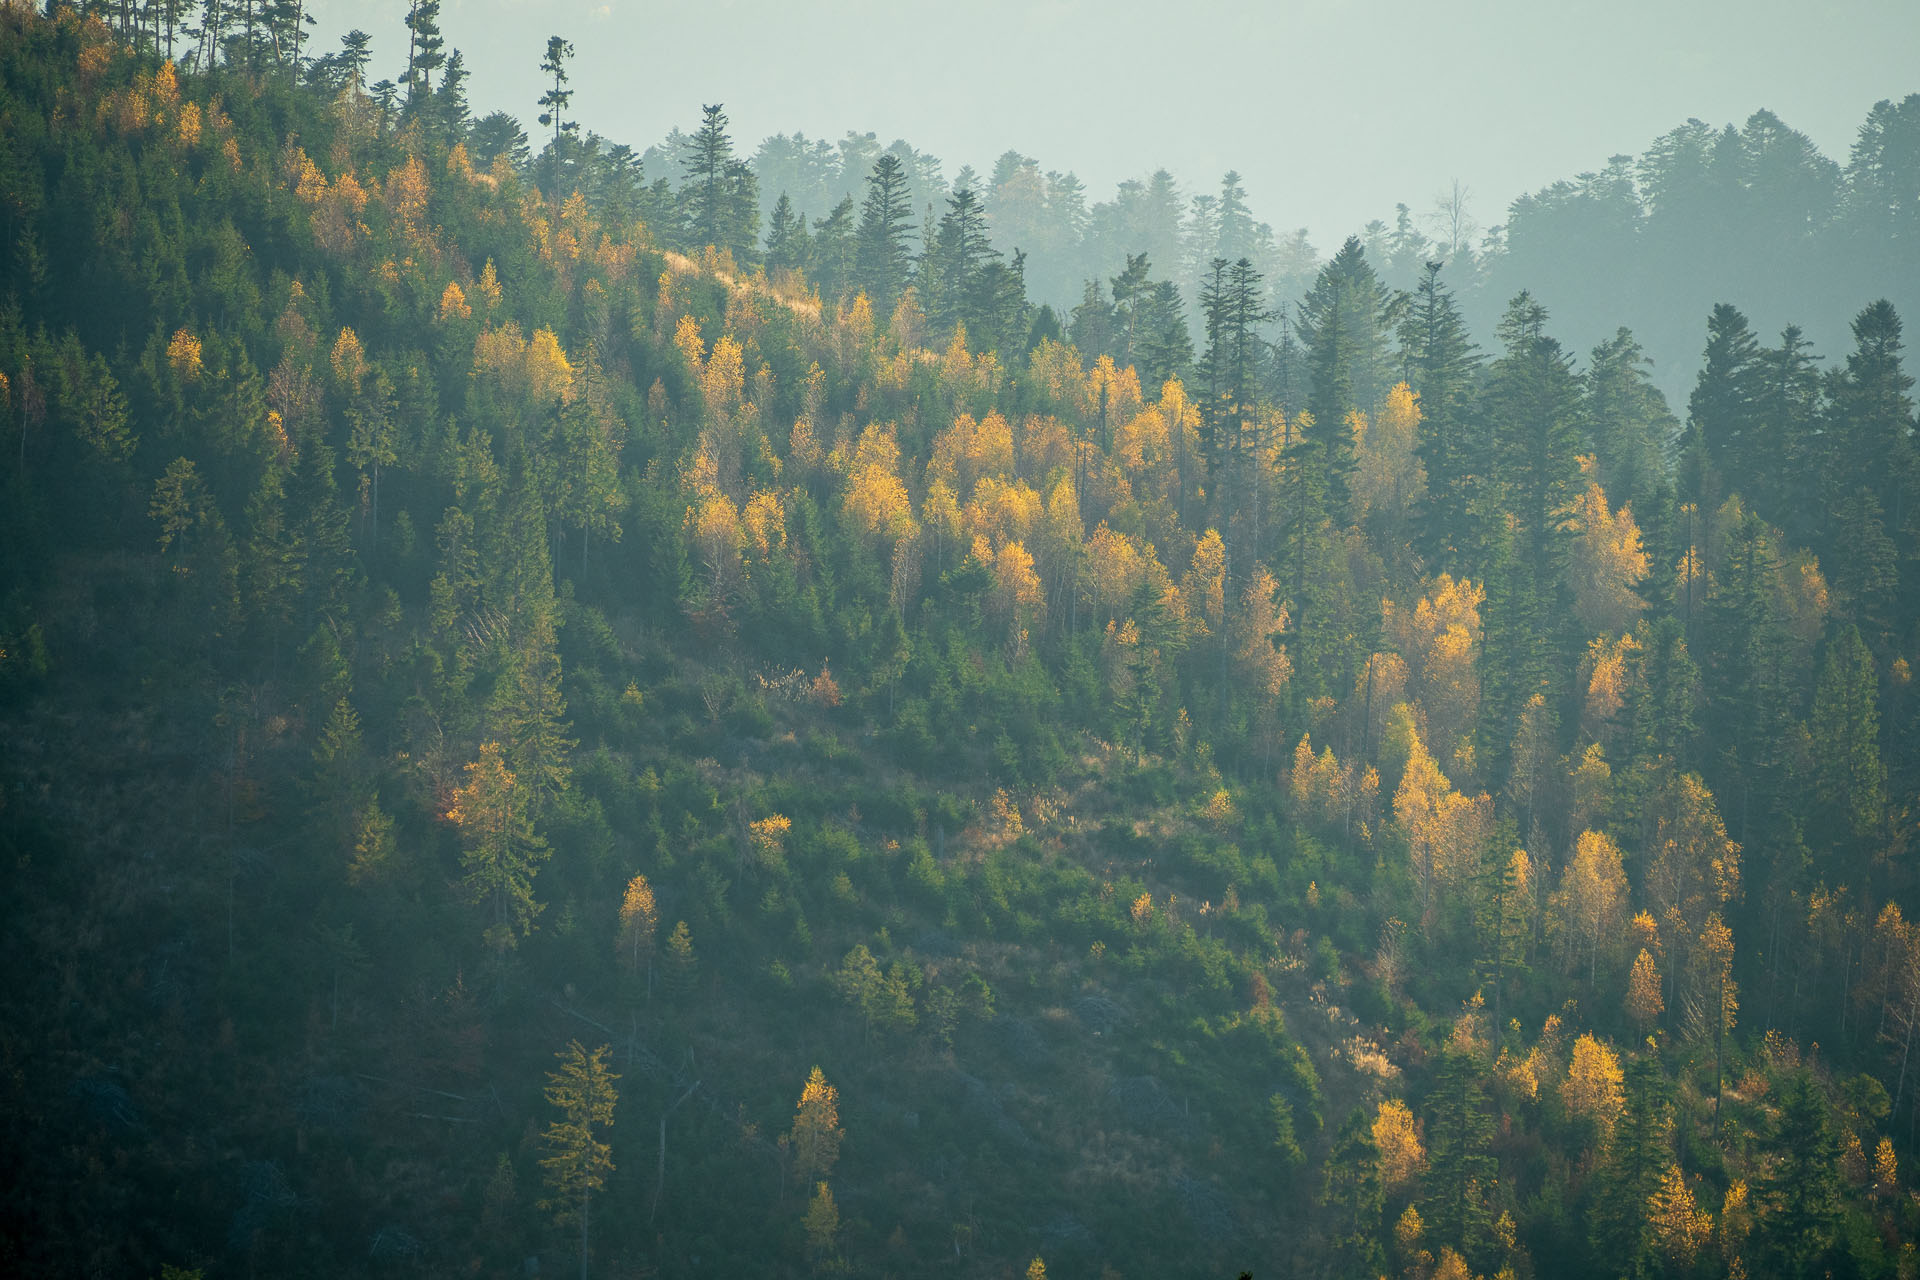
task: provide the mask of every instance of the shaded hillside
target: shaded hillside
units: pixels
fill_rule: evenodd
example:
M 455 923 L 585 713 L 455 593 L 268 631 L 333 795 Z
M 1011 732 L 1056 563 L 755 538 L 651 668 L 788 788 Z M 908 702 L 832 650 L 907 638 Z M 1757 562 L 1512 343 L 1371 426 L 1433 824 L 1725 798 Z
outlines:
M 146 8 L 99 19 L 0 14 L 0 796 L 5 1268 L 24 1274 L 734 1274 L 1183 1275 L 1900 1275 L 1910 1263 L 1920 936 L 1910 924 L 1919 607 L 1912 403 L 1895 308 L 1861 296 L 1851 355 L 1824 381 L 1720 312 L 1685 434 L 1623 334 L 1577 374 L 1547 312 L 1523 295 L 1479 354 L 1442 280 L 1398 302 L 1356 242 L 1316 275 L 1286 364 L 1260 346 L 1268 283 L 1252 258 L 1208 265 L 1198 345 L 1182 350 L 1151 278 L 1101 318 L 1125 358 L 1071 346 L 959 194 L 916 253 L 878 163 L 846 259 L 822 266 L 763 247 L 720 111 L 704 122 L 710 180 L 685 202 L 572 134 L 561 98 L 544 159 L 466 117 L 441 46 L 419 42 L 406 84 L 369 85 L 354 52 L 304 61 L 277 8 L 186 72 L 150 52 Z

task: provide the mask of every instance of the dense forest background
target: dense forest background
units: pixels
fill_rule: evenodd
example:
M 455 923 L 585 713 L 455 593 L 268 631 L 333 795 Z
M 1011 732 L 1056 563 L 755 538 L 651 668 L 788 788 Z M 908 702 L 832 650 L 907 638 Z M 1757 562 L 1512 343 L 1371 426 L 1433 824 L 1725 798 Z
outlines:
M 414 5 L 404 72 L 377 80 L 365 37 L 316 54 L 298 3 L 0 9 L 0 841 L 2 1262 L 15 1274 L 878 1275 L 1912 1276 L 1920 949 L 1912 844 L 1920 779 L 1920 474 L 1902 328 L 1920 258 L 1920 96 L 1875 107 L 1844 169 L 1766 115 L 1723 133 L 1690 123 L 1633 160 L 1518 202 L 1498 237 L 1376 227 L 1325 258 L 1258 225 L 1233 191 L 1189 200 L 1157 175 L 1099 204 L 1021 157 L 952 181 L 911 149 L 772 138 L 749 159 L 712 105 L 691 132 L 640 152 L 575 127 L 565 39 L 529 52 L 550 78 L 532 133 L 504 114 L 473 121 L 435 2 Z

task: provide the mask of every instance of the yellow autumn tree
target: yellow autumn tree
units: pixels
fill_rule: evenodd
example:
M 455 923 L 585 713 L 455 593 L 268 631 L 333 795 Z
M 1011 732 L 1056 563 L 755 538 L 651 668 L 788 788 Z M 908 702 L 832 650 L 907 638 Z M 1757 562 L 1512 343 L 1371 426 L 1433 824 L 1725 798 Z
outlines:
M 466 766 L 467 784 L 456 790 L 445 816 L 461 830 L 465 851 L 462 859 L 465 889 L 469 902 L 488 905 L 492 919 L 485 932 L 488 945 L 501 952 L 514 948 L 519 937 L 531 933 L 533 921 L 543 908 L 533 899 L 532 882 L 539 868 L 551 854 L 544 840 L 536 834 L 528 815 L 528 795 L 505 762 L 499 742 L 483 743 L 479 758 Z
M 1584 1034 L 1575 1041 L 1566 1078 L 1562 1085 L 1561 1096 L 1569 1114 L 1592 1125 L 1598 1146 L 1604 1149 L 1610 1144 L 1615 1125 L 1624 1107 L 1623 1072 L 1613 1050 L 1590 1034 Z
M 1405 1102 L 1399 1099 L 1386 1099 L 1379 1104 L 1371 1131 L 1374 1142 L 1379 1152 L 1379 1166 L 1383 1189 L 1388 1196 L 1397 1196 L 1411 1189 L 1426 1168 L 1427 1156 L 1414 1117 Z
M 1278 699 L 1291 677 L 1292 664 L 1281 638 L 1289 624 L 1288 609 L 1278 601 L 1278 584 L 1265 567 L 1261 565 L 1254 570 L 1243 593 L 1240 613 L 1235 624 L 1235 652 L 1244 688 L 1266 699 Z
M 1581 726 L 1584 735 L 1595 742 L 1604 743 L 1611 741 L 1619 715 L 1625 706 L 1635 672 L 1633 661 L 1641 646 L 1632 635 L 1622 635 L 1613 639 L 1599 637 L 1590 642 L 1582 667 L 1585 674 L 1586 693 L 1583 701 Z
M 1665 1008 L 1660 979 L 1653 957 L 1646 949 L 1641 949 L 1633 963 L 1623 1004 L 1627 1016 L 1643 1033 L 1650 1030 Z
M 1040 581 L 1034 569 L 1034 560 L 1019 540 L 1004 544 L 993 558 L 994 607 L 997 614 L 1007 620 L 1012 635 L 1037 628 L 1044 619 L 1046 602 Z
M 827 1081 L 821 1069 L 816 1064 L 805 1083 L 786 1142 L 792 1157 L 795 1177 L 803 1184 L 830 1177 L 845 1133 L 838 1119 L 838 1090 Z
M 1670 972 L 1685 982 L 1699 1000 L 1697 985 L 1704 973 L 1694 962 L 1692 941 L 1700 937 L 1711 914 L 1721 911 L 1739 891 L 1740 846 L 1729 838 L 1711 793 L 1697 775 L 1687 774 L 1673 780 L 1657 798 L 1653 836 L 1644 884 L 1645 901 L 1668 941 Z
M 1589 830 L 1581 833 L 1551 904 L 1553 922 L 1557 925 L 1566 966 L 1571 971 L 1583 957 L 1588 962 L 1590 982 L 1597 978 L 1597 960 L 1602 949 L 1612 939 L 1625 915 L 1627 886 L 1622 854 L 1617 844 L 1606 834 Z
M 748 828 L 749 844 L 755 861 L 766 870 L 779 870 L 784 864 L 785 842 L 791 830 L 791 820 L 782 814 L 773 814 L 766 818 L 753 821 Z
M 862 534 L 870 548 L 889 547 L 898 539 L 911 536 L 917 531 L 910 497 L 898 474 L 899 451 L 891 426 L 869 426 L 856 449 L 843 498 L 843 508 L 852 526 Z
M 168 362 L 174 374 L 181 382 L 191 384 L 199 379 L 203 366 L 203 346 L 198 337 L 184 327 L 173 333 L 167 349 Z M 343 336 L 351 334 L 351 330 L 343 330 Z
M 1653 1245 L 1674 1275 L 1684 1273 L 1691 1267 L 1701 1250 L 1711 1239 L 1714 1227 L 1711 1215 L 1699 1209 L 1684 1176 L 1677 1165 L 1669 1165 L 1658 1186 L 1648 1199 L 1647 1219 Z
M 1425 497 L 1427 477 L 1418 452 L 1421 413 L 1417 396 L 1404 381 L 1391 388 L 1377 415 L 1370 422 L 1365 414 L 1355 411 L 1348 420 L 1354 439 L 1354 470 L 1349 484 L 1355 517 L 1381 537 L 1388 547 L 1398 545 L 1406 536 L 1411 516 Z
M 709 488 L 698 494 L 697 505 L 688 513 L 693 540 L 706 573 L 708 598 L 717 605 L 731 595 L 740 578 L 741 555 L 745 542 L 737 508 L 731 499 L 717 488 Z
M 1225 548 L 1218 531 L 1209 527 L 1199 539 L 1191 565 L 1181 581 L 1181 594 L 1189 620 L 1199 635 L 1218 634 L 1224 621 Z
M 1431 925 L 1441 893 L 1464 881 L 1478 867 L 1479 855 L 1492 831 L 1492 799 L 1484 794 L 1473 798 L 1457 792 L 1427 750 L 1416 727 L 1409 726 L 1407 761 L 1394 797 L 1393 817 L 1407 845 L 1410 863 L 1421 895 L 1424 925 Z
M 1649 562 L 1629 506 L 1612 511 L 1599 481 L 1590 479 L 1572 517 L 1576 532 L 1570 552 L 1568 575 L 1574 594 L 1574 611 L 1588 634 L 1618 635 L 1629 631 L 1647 606 L 1635 589 L 1647 577 Z M 1590 475 L 1592 471 L 1591 457 L 1581 461 Z
M 463 320 L 471 317 L 472 310 L 463 291 L 457 281 L 449 281 L 441 297 L 438 309 L 438 319 L 443 323 L 455 320 Z
M 330 352 L 330 365 L 339 389 L 349 395 L 358 393 L 365 375 L 367 364 L 363 347 L 355 331 L 349 327 L 342 327 Z M 198 344 L 194 349 L 197 363 Z
M 1425 713 L 1428 734 L 1435 747 L 1448 757 L 1470 736 L 1476 724 L 1481 688 L 1475 661 L 1482 641 L 1480 609 L 1486 597 L 1482 585 L 1442 573 L 1431 582 L 1429 591 L 1410 610 L 1398 608 L 1389 601 L 1382 602 L 1382 628 L 1408 662 L 1416 695 Z
M 620 925 L 618 952 L 631 974 L 638 971 L 640 959 L 645 955 L 651 985 L 652 951 L 659 918 L 655 895 L 644 873 L 636 873 L 628 883 L 619 913 Z

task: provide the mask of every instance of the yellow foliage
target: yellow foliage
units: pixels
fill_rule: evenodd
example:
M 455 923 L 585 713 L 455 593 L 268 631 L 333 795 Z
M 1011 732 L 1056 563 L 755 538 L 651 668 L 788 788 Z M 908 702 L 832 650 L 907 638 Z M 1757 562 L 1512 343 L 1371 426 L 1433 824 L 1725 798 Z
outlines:
M 1668 788 L 1659 807 L 1645 886 L 1647 900 L 1656 917 L 1664 922 L 1670 917 L 1678 921 L 1683 933 L 1694 934 L 1704 927 L 1707 915 L 1725 905 L 1739 890 L 1740 846 L 1729 839 L 1712 796 L 1697 775 L 1683 775 Z
M 654 893 L 645 875 L 637 873 L 629 882 L 624 894 L 619 916 L 621 925 L 618 952 L 628 964 L 630 971 L 637 969 L 640 955 L 651 951 L 659 917 Z
M 1349 426 L 1354 438 L 1354 470 L 1350 487 L 1356 519 L 1375 521 L 1391 531 L 1399 531 L 1426 491 L 1426 473 L 1417 451 L 1421 414 L 1417 396 L 1404 381 L 1393 387 L 1372 424 L 1360 411 L 1350 415 Z
M 202 111 L 196 103 L 187 102 L 182 107 L 179 113 L 176 131 L 176 143 L 182 150 L 190 150 L 198 144 L 202 133 Z
M 1644 1031 L 1650 1028 L 1664 1010 L 1664 1002 L 1659 975 L 1653 957 L 1646 949 L 1641 949 L 1633 963 L 1624 1004 L 1628 1017 Z
M 502 295 L 493 261 L 489 257 L 484 266 L 476 288 L 486 307 L 490 310 L 500 305 Z
M 187 384 L 196 381 L 202 371 L 202 344 L 195 334 L 182 327 L 173 334 L 167 350 L 169 363 L 176 377 Z
M 1660 1185 L 1648 1199 L 1647 1214 L 1653 1245 L 1675 1273 L 1686 1271 L 1713 1234 L 1713 1221 L 1710 1215 L 1698 1209 L 1691 1190 L 1677 1165 L 1670 1165 L 1662 1178 Z
M 877 461 L 857 466 L 849 477 L 844 497 L 844 511 L 855 526 L 872 541 L 892 541 L 916 533 L 910 498 L 904 485 L 891 468 Z
M 703 376 L 705 365 L 705 346 L 700 333 L 698 322 L 690 315 L 682 315 L 679 320 L 673 338 L 674 346 L 680 350 L 691 371 L 698 377 Z
M 747 544 L 758 558 L 765 560 L 786 547 L 785 513 L 779 496 L 775 491 L 757 491 L 749 500 L 743 514 Z
M 326 198 L 329 188 L 325 175 L 313 161 L 302 150 L 298 150 L 298 173 L 295 189 L 296 197 L 310 207 L 316 207 Z
M 698 506 L 692 514 L 694 539 L 708 573 L 712 591 L 718 595 L 733 581 L 738 571 L 743 539 L 736 506 L 726 494 L 715 488 L 702 491 Z
M 426 215 L 430 188 L 425 167 L 416 156 L 410 154 L 405 163 L 389 172 L 385 195 L 386 202 L 392 215 L 408 230 L 418 230 Z
M 574 371 L 552 328 L 543 328 L 535 332 L 527 347 L 525 355 L 527 387 L 530 395 L 539 403 L 570 402 L 573 397 Z
M 1628 631 L 1647 606 L 1634 589 L 1647 576 L 1649 561 L 1629 505 L 1610 512 L 1607 497 L 1598 482 L 1590 480 L 1571 521 L 1577 530 L 1569 564 L 1569 578 L 1575 594 L 1574 611 L 1589 633 L 1618 634 Z
M 1379 1151 L 1379 1166 L 1384 1189 L 1389 1197 L 1401 1194 L 1412 1187 L 1426 1166 L 1426 1152 L 1415 1120 L 1404 1100 L 1388 1099 L 1380 1102 L 1371 1130 L 1373 1139 Z
M 1045 599 L 1042 586 L 1034 569 L 1034 560 L 1018 539 L 1002 545 L 993 562 L 996 606 L 1001 615 L 1018 623 L 1032 618 L 1044 611 Z
M 1225 787 L 1216 790 L 1201 811 L 1201 819 L 1218 831 L 1224 832 L 1230 829 L 1239 819 L 1239 814 L 1230 794 Z
M 788 1139 L 788 1146 L 794 1157 L 795 1175 L 802 1183 L 829 1176 L 836 1161 L 844 1131 L 839 1125 L 837 1088 L 828 1082 L 817 1064 L 810 1072 L 797 1105 L 795 1118 Z
M 993 476 L 985 476 L 975 485 L 972 496 L 964 509 L 965 525 L 969 533 L 986 536 L 997 543 L 1028 537 L 1042 517 L 1044 506 L 1040 495 L 1023 480 L 1005 482 Z
M 762 819 L 756 820 L 749 824 L 749 841 L 757 860 L 764 866 L 770 869 L 778 867 L 784 855 L 785 842 L 791 830 L 791 820 L 782 814 L 774 814 Z
M 1396 1222 L 1394 1233 L 1396 1247 L 1401 1257 L 1411 1263 L 1416 1263 L 1421 1260 L 1432 1261 L 1421 1248 L 1424 1232 L 1424 1223 L 1413 1204 L 1409 1204 Z
M 1492 831 L 1492 799 L 1485 794 L 1472 798 L 1455 791 L 1427 750 L 1416 729 L 1410 728 L 1406 765 L 1394 797 L 1394 817 L 1406 839 L 1410 860 L 1422 893 L 1423 907 L 1430 918 L 1440 892 L 1465 880 L 1475 869 L 1479 853 Z
M 1470 580 L 1441 573 L 1411 612 L 1397 608 L 1389 601 L 1382 601 L 1382 626 L 1406 659 L 1435 743 L 1449 750 L 1472 731 L 1479 704 L 1480 683 L 1475 664 L 1481 638 L 1480 607 L 1486 598 L 1484 588 Z
M 1110 424 L 1127 420 L 1136 415 L 1144 402 L 1137 374 L 1132 366 L 1117 367 L 1111 356 L 1102 354 L 1087 373 L 1083 402 L 1088 413 Z
M 1561 1088 L 1562 1099 L 1570 1114 L 1593 1123 L 1602 1148 L 1610 1143 L 1615 1125 L 1624 1107 L 1623 1074 L 1616 1053 L 1590 1034 L 1584 1034 L 1575 1041 L 1567 1077 Z
M 469 319 L 473 313 L 464 293 L 457 281 L 450 281 L 443 293 L 440 301 L 438 317 L 441 322 L 458 319 Z
M 1290 623 L 1287 609 L 1275 601 L 1279 585 L 1263 565 L 1255 569 L 1243 594 L 1242 608 L 1236 622 L 1238 638 L 1235 654 L 1244 688 L 1266 699 L 1277 700 L 1284 691 L 1292 675 L 1292 664 L 1285 645 L 1278 642 Z
M 993 412 L 978 422 L 969 414 L 963 413 L 957 416 L 951 426 L 936 437 L 927 470 L 929 478 L 944 477 L 958 490 L 969 490 L 983 476 L 1010 476 L 1014 467 L 1014 450 L 1011 426 L 999 412 Z
M 1000 838 L 1008 840 L 1019 839 L 1025 832 L 1025 825 L 1017 804 L 1003 788 L 996 790 L 991 802 L 994 830 Z
M 1622 854 L 1617 844 L 1606 834 L 1588 829 L 1578 836 L 1574 853 L 1563 873 L 1559 890 L 1552 896 L 1553 919 L 1563 931 L 1569 968 L 1583 955 L 1588 959 L 1590 974 L 1597 965 L 1598 951 L 1615 936 L 1625 910 L 1627 887 Z
M 1199 635 L 1217 634 L 1224 621 L 1225 547 L 1217 530 L 1209 528 L 1199 539 L 1192 562 L 1181 583 L 1181 593 L 1187 615 Z
M 745 398 L 744 356 L 741 346 L 730 332 L 716 340 L 701 377 L 701 389 L 710 413 L 717 415 L 731 412 L 742 404 Z
M 1137 927 L 1145 928 L 1152 921 L 1154 909 L 1150 893 L 1144 892 L 1131 903 L 1129 911 L 1130 918 Z

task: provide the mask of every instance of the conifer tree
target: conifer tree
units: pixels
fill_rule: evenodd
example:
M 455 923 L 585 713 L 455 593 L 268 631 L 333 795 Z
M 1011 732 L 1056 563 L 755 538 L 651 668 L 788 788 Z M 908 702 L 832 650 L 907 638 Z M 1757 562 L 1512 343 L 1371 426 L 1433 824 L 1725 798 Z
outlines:
M 1655 1056 L 1648 1054 L 1630 1059 L 1623 1074 L 1623 1103 L 1608 1160 L 1601 1175 L 1590 1222 L 1590 1240 L 1595 1257 L 1607 1259 L 1609 1265 L 1621 1274 L 1637 1274 L 1648 1243 L 1647 1205 L 1671 1159 L 1671 1109 L 1667 1082 Z
M 1750 467 L 1761 460 L 1755 456 L 1759 427 L 1757 409 L 1762 372 L 1760 350 L 1744 314 L 1729 303 L 1716 304 L 1708 322 L 1708 338 L 1703 364 L 1689 400 L 1690 427 L 1704 447 L 1709 461 L 1722 473 L 1731 489 L 1744 492 L 1749 486 Z
M 412 0 L 404 22 L 409 32 L 409 56 L 406 83 L 405 109 L 409 117 L 424 108 L 432 99 L 432 75 L 448 63 L 439 23 L 440 0 Z
M 1485 1064 L 1473 1055 L 1449 1050 L 1443 1054 L 1426 1110 L 1429 1163 L 1424 1180 L 1423 1217 L 1435 1239 L 1457 1241 L 1463 1254 L 1477 1266 L 1484 1265 L 1491 1250 L 1494 1216 L 1491 1205 L 1498 1165 L 1491 1151 L 1493 1127 L 1484 1086 Z
M 1364 1111 L 1356 1108 L 1342 1126 L 1328 1155 L 1322 1205 L 1333 1217 L 1330 1242 L 1336 1259 L 1334 1275 L 1347 1280 L 1374 1280 L 1386 1271 L 1386 1259 L 1381 1237 L 1385 1197 L 1379 1165 L 1380 1153 L 1372 1135 L 1372 1125 Z
M 1818 802 L 1831 830 L 1864 841 L 1879 831 L 1885 806 L 1886 774 L 1879 752 L 1878 688 L 1872 658 L 1857 629 L 1848 625 L 1829 643 L 1814 695 L 1810 726 Z
M 605 1185 L 606 1175 L 613 1170 L 609 1145 L 599 1139 L 603 1129 L 613 1124 L 619 1076 L 608 1071 L 605 1060 L 607 1044 L 588 1052 L 576 1039 L 556 1055 L 562 1065 L 548 1075 L 546 1101 L 560 1110 L 560 1117 L 550 1122 L 544 1134 L 545 1155 L 541 1158 L 549 1194 L 540 1206 L 553 1211 L 560 1225 L 578 1223 L 581 1279 L 589 1275 L 592 1195 Z
M 909 239 L 912 216 L 907 189 L 907 175 L 898 157 L 890 153 L 880 156 L 867 180 L 867 191 L 855 237 L 854 284 L 868 296 L 877 314 L 890 314 L 908 280 L 910 267 Z
M 1829 1105 L 1809 1069 L 1795 1070 L 1780 1092 L 1778 1117 L 1766 1139 L 1766 1150 L 1772 1158 L 1771 1167 L 1755 1187 L 1761 1202 L 1770 1210 L 1762 1220 L 1766 1249 L 1780 1274 L 1815 1275 L 1831 1254 L 1841 1219 L 1840 1144 L 1833 1127 Z
M 804 1085 L 787 1143 L 793 1158 L 795 1176 L 803 1184 L 830 1178 L 845 1131 L 839 1127 L 837 1088 L 827 1082 L 820 1068 L 816 1064 Z
M 532 881 L 551 851 L 535 832 L 529 816 L 527 792 L 507 767 L 499 742 L 487 742 L 481 746 L 479 759 L 466 765 L 467 783 L 455 792 L 447 817 L 461 829 L 464 846 L 465 887 L 470 903 L 488 904 L 491 920 L 485 932 L 488 945 L 499 951 L 513 950 L 519 937 L 529 934 L 542 906 L 533 899 Z
M 1484 481 L 1485 461 L 1476 457 L 1475 440 L 1469 416 L 1479 357 L 1451 291 L 1441 280 L 1442 262 L 1426 262 L 1411 303 L 1401 313 L 1398 330 L 1402 376 L 1419 399 L 1423 427 L 1419 452 L 1428 478 L 1429 514 L 1422 544 L 1444 569 L 1461 572 L 1460 549 L 1467 544 L 1467 530 L 1476 485 Z
M 1399 313 L 1374 271 L 1358 238 L 1351 236 L 1321 272 L 1299 308 L 1299 336 L 1306 350 L 1312 380 L 1308 406 L 1315 428 L 1305 439 L 1310 454 L 1301 465 L 1317 469 L 1323 481 L 1329 512 L 1344 512 L 1347 503 L 1346 482 L 1352 463 L 1351 437 L 1346 428 L 1347 415 L 1354 410 L 1370 411 L 1389 386 L 1390 360 L 1386 344 Z M 1441 350 L 1436 358 L 1457 361 L 1460 355 Z
M 566 159 L 563 143 L 577 135 L 578 123 L 564 119 L 574 93 L 565 87 L 568 82 L 567 63 L 574 53 L 573 44 L 556 35 L 549 37 L 539 70 L 546 76 L 551 77 L 552 85 L 537 102 L 543 110 L 538 118 L 540 125 L 552 127 L 553 137 L 545 162 L 550 198 L 559 199 L 564 178 Z

